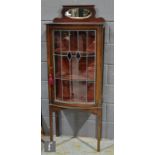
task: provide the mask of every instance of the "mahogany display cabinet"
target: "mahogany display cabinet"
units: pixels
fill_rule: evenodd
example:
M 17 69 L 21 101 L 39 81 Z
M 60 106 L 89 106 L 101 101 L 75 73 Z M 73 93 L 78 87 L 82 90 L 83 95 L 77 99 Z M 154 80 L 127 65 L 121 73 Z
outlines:
M 59 111 L 67 109 L 78 109 L 84 112 L 89 112 L 96 115 L 97 119 L 97 151 L 100 151 L 100 143 L 102 131 L 102 119 L 103 79 L 103 71 L 104 39 L 104 24 L 105 20 L 102 18 L 96 18 L 95 15 L 96 14 L 95 10 L 94 5 L 70 5 L 72 6 L 66 5 L 68 6 L 63 6 L 61 14 L 62 14 L 62 18 L 55 18 L 52 23 L 46 24 L 47 41 L 48 73 L 48 81 L 49 103 L 50 125 L 50 140 L 53 141 L 53 125 L 52 114 L 55 113 L 56 132 L 56 136 L 59 136 Z

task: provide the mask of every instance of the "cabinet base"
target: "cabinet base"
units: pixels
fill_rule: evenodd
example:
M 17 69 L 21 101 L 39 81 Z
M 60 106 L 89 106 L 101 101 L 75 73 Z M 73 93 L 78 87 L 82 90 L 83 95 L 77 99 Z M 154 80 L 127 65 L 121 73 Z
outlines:
M 97 119 L 97 138 L 96 136 L 97 140 L 97 152 L 100 152 L 100 144 L 102 132 L 102 108 L 100 107 L 90 107 L 92 106 L 84 107 L 75 107 L 61 106 L 53 104 L 49 104 L 49 108 L 50 120 L 50 141 L 53 141 L 53 117 L 52 119 L 53 113 L 55 113 L 55 117 L 56 129 L 56 136 L 60 136 L 60 132 L 59 119 L 59 113 L 61 110 L 70 109 L 75 109 L 89 112 L 95 115 L 96 115 Z

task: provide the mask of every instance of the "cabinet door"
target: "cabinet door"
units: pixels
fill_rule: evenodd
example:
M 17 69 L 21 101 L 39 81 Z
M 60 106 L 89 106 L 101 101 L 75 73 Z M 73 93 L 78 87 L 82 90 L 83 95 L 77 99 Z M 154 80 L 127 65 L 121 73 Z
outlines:
M 55 79 L 54 86 L 54 91 L 55 99 L 53 100 L 64 103 L 89 104 L 95 104 L 95 89 L 96 81 L 95 77 L 96 73 L 96 30 L 62 30 L 58 29 L 60 30 L 54 30 L 53 33 L 53 51 L 54 73 L 54 81 Z

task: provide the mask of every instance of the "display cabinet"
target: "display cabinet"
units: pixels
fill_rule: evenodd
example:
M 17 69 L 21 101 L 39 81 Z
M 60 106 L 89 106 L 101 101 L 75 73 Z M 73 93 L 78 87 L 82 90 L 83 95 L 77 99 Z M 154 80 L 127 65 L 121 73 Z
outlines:
M 95 10 L 94 5 L 78 5 L 74 6 L 63 6 L 62 11 L 62 18 L 55 18 L 52 23 L 46 24 L 47 39 L 48 73 L 48 82 L 49 102 L 50 124 L 50 136 L 51 142 L 53 139 L 53 123 L 52 116 L 53 112 L 55 113 L 56 125 L 56 135 L 59 136 L 59 111 L 67 109 L 78 109 L 84 112 L 89 112 L 95 114 L 97 117 L 97 151 L 100 151 L 100 144 L 102 129 L 102 119 L 103 79 L 103 64 L 104 34 L 104 18 L 95 18 Z

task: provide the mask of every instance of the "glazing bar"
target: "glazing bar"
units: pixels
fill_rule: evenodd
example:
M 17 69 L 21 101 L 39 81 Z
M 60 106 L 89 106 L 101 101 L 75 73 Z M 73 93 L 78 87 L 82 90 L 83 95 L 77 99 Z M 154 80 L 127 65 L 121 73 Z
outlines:
M 96 94 L 95 96 L 96 92 L 96 54 L 97 56 L 96 51 L 96 30 L 94 31 L 95 35 L 95 50 L 94 63 L 94 71 L 95 69 L 94 74 L 94 82 L 95 80 L 94 85 L 94 101 L 95 103 Z
M 63 82 L 62 71 L 63 73 L 62 69 L 63 65 L 62 67 L 62 31 L 60 31 L 60 50 L 61 56 L 60 54 L 61 58 L 61 88 L 62 92 L 61 90 L 62 99 L 63 101 Z
M 88 94 L 87 95 L 88 91 L 88 89 L 87 91 L 88 87 L 88 79 L 89 81 L 88 76 L 88 51 L 86 51 L 86 102 L 88 102 L 88 98 L 87 100 Z M 88 47 L 88 30 L 86 33 L 86 50 Z
M 76 66 L 77 70 L 76 68 L 77 72 L 77 74 L 78 80 L 79 80 L 80 76 L 79 78 L 79 61 L 75 55 L 75 59 L 77 62 Z M 79 53 L 79 31 L 77 31 L 77 35 L 78 45 L 78 50 L 76 54 Z M 80 89 L 80 85 L 79 81 L 78 82 L 78 86 L 77 84 L 78 89 L 78 93 Z M 76 95 L 79 101 L 80 101 L 80 97 L 79 93 Z
M 52 45 L 53 49 L 53 58 L 54 72 L 54 97 L 56 100 L 56 83 L 55 70 L 55 54 L 54 56 L 55 50 L 55 41 L 54 43 L 55 39 L 55 32 L 54 30 L 52 34 L 53 42 L 52 40 L 53 47 Z
M 71 80 L 72 72 L 71 63 L 71 62 L 72 56 L 70 60 L 68 60 L 69 62 L 69 70 L 70 74 L 69 77 L 70 81 L 69 79 L 70 84 L 69 88 L 70 86 L 70 102 L 71 100 L 71 95 L 72 97 L 71 92 L 72 88 L 71 90 L 71 83 L 72 85 Z M 70 31 L 68 31 L 69 39 L 69 51 L 71 54 L 72 55 L 71 51 L 70 50 Z

